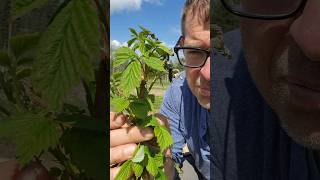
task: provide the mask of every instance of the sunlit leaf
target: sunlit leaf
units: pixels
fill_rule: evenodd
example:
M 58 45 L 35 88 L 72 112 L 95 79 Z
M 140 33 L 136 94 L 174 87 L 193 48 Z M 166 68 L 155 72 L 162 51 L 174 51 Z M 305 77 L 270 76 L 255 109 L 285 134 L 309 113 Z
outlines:
M 140 163 L 133 163 L 132 166 L 132 170 L 133 170 L 135 175 L 137 178 L 141 176 L 144 168 Z
M 132 161 L 126 161 L 123 165 L 122 163 L 120 170 L 115 178 L 115 180 L 126 180 L 131 176 L 132 172 Z
M 121 112 L 126 108 L 128 107 L 130 103 L 128 99 L 123 97 L 116 97 L 112 99 L 111 100 L 111 107 L 112 105 L 115 109 L 113 110 L 117 113 Z
M 154 128 L 154 132 L 157 139 L 157 142 L 160 147 L 161 151 L 162 151 L 167 148 L 171 145 L 173 144 L 173 140 L 168 130 L 165 126 L 161 125 L 162 126 L 158 126 Z
M 149 58 L 145 58 L 144 61 L 148 66 L 154 69 L 159 71 L 163 71 L 164 72 L 165 70 L 163 66 L 164 62 L 159 59 L 155 57 L 151 57 Z
M 114 68 L 127 62 L 129 62 L 134 59 L 137 59 L 138 57 L 134 51 L 127 47 L 123 47 L 116 49 L 115 54 L 115 58 L 113 62 L 113 66 Z
M 133 162 L 137 163 L 141 162 L 144 158 L 145 156 L 144 147 L 142 144 L 137 151 L 134 156 L 131 160 Z
M 122 74 L 121 79 L 121 87 L 123 88 L 123 92 L 128 96 L 131 92 L 134 89 L 140 85 L 141 77 L 141 72 L 142 70 L 139 61 L 132 61 L 127 67 Z

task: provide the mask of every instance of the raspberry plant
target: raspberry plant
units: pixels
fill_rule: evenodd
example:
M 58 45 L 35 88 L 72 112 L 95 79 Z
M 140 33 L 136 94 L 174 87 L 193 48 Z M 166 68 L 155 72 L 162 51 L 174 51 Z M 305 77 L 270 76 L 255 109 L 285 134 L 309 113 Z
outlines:
M 165 150 L 171 146 L 173 142 L 173 140 L 168 130 L 165 126 L 158 123 L 157 119 L 154 115 L 155 110 L 153 106 L 154 96 L 150 92 L 154 84 L 162 78 L 166 73 L 165 64 L 168 57 L 173 54 L 171 50 L 161 43 L 154 34 L 144 27 L 140 27 L 141 31 L 139 33 L 134 29 L 130 28 L 132 38 L 127 42 L 128 46 L 119 48 L 115 51 L 113 66 L 117 70 L 113 73 L 111 85 L 111 91 L 112 98 L 111 103 L 114 107 L 116 112 L 124 112 L 129 115 L 129 119 L 133 124 L 144 127 L 153 127 L 158 148 L 151 148 L 151 144 L 145 143 L 139 143 L 133 157 L 133 158 L 123 163 L 115 180 L 122 180 L 127 179 L 134 174 L 135 178 L 138 179 L 149 177 L 156 179 L 166 179 L 164 172 L 164 163 L 165 159 L 163 154 Z

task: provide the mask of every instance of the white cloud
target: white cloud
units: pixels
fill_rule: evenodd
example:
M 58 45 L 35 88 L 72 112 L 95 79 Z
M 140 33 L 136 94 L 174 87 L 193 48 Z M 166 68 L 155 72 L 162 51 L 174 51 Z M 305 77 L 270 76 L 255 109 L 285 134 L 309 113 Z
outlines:
M 118 48 L 120 47 L 127 46 L 127 43 L 126 42 L 122 43 L 117 40 L 112 40 L 110 44 L 111 51 L 113 51 Z
M 110 2 L 110 6 L 111 14 L 115 12 L 126 10 L 126 11 L 139 10 L 141 7 L 141 0 L 111 0 Z
M 163 0 L 111 0 L 110 3 L 110 10 L 112 15 L 114 12 L 129 11 L 136 11 L 141 9 L 141 7 L 142 3 L 146 2 L 147 3 L 158 5 L 162 5 L 163 4 Z

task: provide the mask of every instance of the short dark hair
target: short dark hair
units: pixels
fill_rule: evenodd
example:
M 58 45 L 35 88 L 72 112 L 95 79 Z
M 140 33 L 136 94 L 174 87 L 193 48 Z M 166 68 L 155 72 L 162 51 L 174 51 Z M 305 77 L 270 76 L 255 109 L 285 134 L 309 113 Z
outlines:
M 206 23 L 210 23 L 210 0 L 186 0 L 184 6 L 181 19 L 181 31 L 182 35 L 185 35 L 185 20 L 187 15 L 189 15 L 193 17 L 193 18 L 197 17 L 198 18 L 198 22 L 201 23 L 205 24 Z

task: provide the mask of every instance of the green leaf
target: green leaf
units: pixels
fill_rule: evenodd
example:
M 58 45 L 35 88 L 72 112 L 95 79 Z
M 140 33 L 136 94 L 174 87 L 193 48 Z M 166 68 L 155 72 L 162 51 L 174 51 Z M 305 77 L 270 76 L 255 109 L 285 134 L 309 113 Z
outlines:
M 46 4 L 48 0 L 12 0 L 11 3 L 11 19 L 14 20 L 20 17 L 37 8 L 39 8 Z
M 162 43 L 158 45 L 161 50 L 170 55 L 173 55 L 173 51 L 169 48 L 167 47 Z
M 156 162 L 152 156 L 148 155 L 148 163 L 146 167 L 147 170 L 151 175 L 156 176 L 158 173 L 158 168 Z
M 135 154 L 133 158 L 130 160 L 133 162 L 138 163 L 142 161 L 143 161 L 143 160 L 145 156 L 144 147 L 145 146 L 141 145 L 138 150 Z
M 138 34 L 135 29 L 131 28 L 129 28 L 130 31 L 133 35 L 138 36 Z
M 90 0 L 73 0 L 68 3 L 55 18 L 41 38 L 40 43 L 40 50 L 35 62 L 36 66 L 36 72 L 33 78 L 37 88 L 41 90 L 43 98 L 48 101 L 52 108 L 58 108 L 65 96 L 72 87 L 79 84 L 81 79 L 83 79 L 89 82 L 94 80 L 93 60 L 95 60 L 99 57 L 100 41 L 99 19 L 96 10 Z
M 148 123 L 143 127 L 149 127 L 150 126 L 154 127 L 159 126 L 159 124 L 157 118 L 154 116 L 149 116 L 147 120 L 148 120 Z
M 23 165 L 27 164 L 35 156 L 39 156 L 42 151 L 46 151 L 50 148 L 54 148 L 57 144 L 61 134 L 61 130 L 57 123 L 41 114 L 24 113 L 11 116 L 6 122 L 0 123 L 0 136 L 7 137 L 11 139 L 16 144 L 18 160 Z
M 160 152 L 161 153 L 157 153 L 154 157 L 154 159 L 158 167 L 163 167 L 164 163 L 164 155 Z
M 139 87 L 141 79 L 141 75 L 142 71 L 139 61 L 132 61 L 127 67 L 122 74 L 120 83 L 122 88 L 123 88 L 124 95 L 128 96 L 134 88 Z
M 154 132 L 157 139 L 157 142 L 160 147 L 161 151 L 162 151 L 169 147 L 169 146 L 173 144 L 173 140 L 169 132 L 165 126 L 161 125 L 162 126 L 158 126 L 154 128 Z
M 123 97 L 116 97 L 112 99 L 111 102 L 111 107 L 112 105 L 115 109 L 113 110 L 117 113 L 121 112 L 128 107 L 130 103 L 128 99 Z
M 144 168 L 140 163 L 132 163 L 132 170 L 133 170 L 135 175 L 137 178 L 141 176 Z
M 147 98 L 147 100 L 151 109 L 151 111 L 154 111 L 155 110 L 154 107 L 153 103 L 155 98 L 156 97 L 152 94 L 149 94 Z
M 19 35 L 15 36 L 10 39 L 10 45 L 15 57 L 18 61 L 22 61 L 20 59 L 24 58 L 27 59 L 34 59 L 36 55 L 35 55 L 37 51 L 37 47 L 40 37 L 40 33 L 31 33 L 33 34 L 29 34 Z
M 113 62 L 113 67 L 115 68 L 127 62 L 129 62 L 134 59 L 137 59 L 138 57 L 136 53 L 131 49 L 127 47 L 121 47 L 115 50 L 115 60 Z
M 123 165 L 122 163 L 120 170 L 115 178 L 115 180 L 125 180 L 129 179 L 130 175 L 131 177 L 132 171 L 132 162 L 130 161 L 126 161 Z
M 164 62 L 159 59 L 155 57 L 151 57 L 149 58 L 145 58 L 144 61 L 147 65 L 153 69 L 164 72 L 165 70 L 163 66 Z
M 133 42 L 137 40 L 137 38 L 134 38 L 130 39 L 128 42 L 127 40 L 128 47 L 132 47 L 130 46 L 134 43 Z
M 158 169 L 160 170 L 157 172 L 159 172 L 155 178 L 155 180 L 167 180 L 167 178 L 163 170 L 162 169 Z
M 132 101 L 129 106 L 130 111 L 131 110 L 133 115 L 134 115 L 138 118 L 143 119 L 147 117 L 149 112 L 151 111 L 151 108 L 147 100 L 143 100 L 137 99 L 133 101 Z
M 7 67 L 8 69 L 11 65 L 11 61 L 10 58 L 7 53 L 6 51 L 0 51 L 0 66 Z

